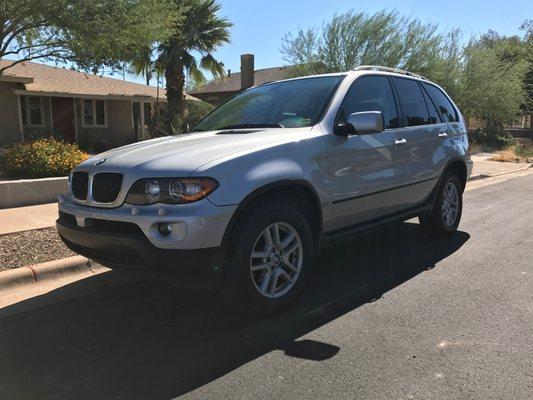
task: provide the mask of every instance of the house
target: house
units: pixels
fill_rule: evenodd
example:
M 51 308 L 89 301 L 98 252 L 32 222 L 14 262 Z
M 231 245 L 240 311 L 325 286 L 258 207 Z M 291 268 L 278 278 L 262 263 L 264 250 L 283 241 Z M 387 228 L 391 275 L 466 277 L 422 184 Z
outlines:
M 104 141 L 107 147 L 115 147 L 130 142 L 146 138 L 148 122 L 156 108 L 161 106 L 166 102 L 165 91 L 154 87 L 115 79 L 32 62 L 23 62 L 5 70 L 0 77 L 0 147 L 32 138 L 55 135 L 71 142 L 76 142 L 83 148 L 89 149 L 97 143 Z M 0 68 L 13 62 L 9 60 L 0 60 Z M 190 100 L 195 100 L 192 96 L 186 96 Z
M 290 78 L 291 67 L 278 67 L 254 70 L 254 54 L 243 54 L 241 57 L 241 73 L 232 73 L 229 69 L 226 76 L 212 81 L 191 91 L 190 94 L 215 106 L 219 105 L 235 94 L 254 85 L 260 85 L 264 83 Z

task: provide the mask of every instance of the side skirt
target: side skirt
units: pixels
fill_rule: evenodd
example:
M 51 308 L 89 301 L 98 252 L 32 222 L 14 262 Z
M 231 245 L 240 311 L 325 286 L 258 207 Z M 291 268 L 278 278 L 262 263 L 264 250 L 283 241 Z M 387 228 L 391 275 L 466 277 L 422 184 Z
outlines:
M 431 213 L 434 205 L 434 197 L 432 194 L 423 204 L 406 210 L 383 217 L 378 218 L 330 232 L 325 232 L 322 236 L 320 246 L 320 250 L 335 245 L 348 241 L 357 236 L 369 233 L 379 229 L 384 225 L 389 223 L 396 222 L 405 221 L 423 214 Z

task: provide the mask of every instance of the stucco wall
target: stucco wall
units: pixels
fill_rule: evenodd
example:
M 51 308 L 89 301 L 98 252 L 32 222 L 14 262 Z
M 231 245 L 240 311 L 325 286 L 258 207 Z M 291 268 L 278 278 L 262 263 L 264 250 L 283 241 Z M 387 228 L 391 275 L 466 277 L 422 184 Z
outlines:
M 22 138 L 21 135 L 19 121 L 17 96 L 13 93 L 13 89 L 17 87 L 17 83 L 4 82 L 0 82 L 0 146 L 8 145 L 16 142 L 20 142 Z
M 108 148 L 117 147 L 127 143 L 132 134 L 132 124 L 131 105 L 130 101 L 122 100 L 107 100 L 107 112 L 108 124 L 106 128 L 98 127 L 83 127 L 82 122 L 81 99 L 76 99 L 76 110 L 78 134 L 78 142 L 81 148 L 89 150 L 98 142 L 105 140 Z

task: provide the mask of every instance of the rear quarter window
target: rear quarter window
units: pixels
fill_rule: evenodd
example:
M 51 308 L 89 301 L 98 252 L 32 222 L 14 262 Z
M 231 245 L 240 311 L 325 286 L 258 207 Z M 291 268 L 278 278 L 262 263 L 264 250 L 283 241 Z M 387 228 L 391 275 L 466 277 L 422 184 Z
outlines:
M 436 106 L 441 116 L 445 122 L 458 122 L 458 116 L 455 108 L 444 93 L 440 89 L 433 85 L 425 83 L 423 83 L 423 87 L 424 87 Z

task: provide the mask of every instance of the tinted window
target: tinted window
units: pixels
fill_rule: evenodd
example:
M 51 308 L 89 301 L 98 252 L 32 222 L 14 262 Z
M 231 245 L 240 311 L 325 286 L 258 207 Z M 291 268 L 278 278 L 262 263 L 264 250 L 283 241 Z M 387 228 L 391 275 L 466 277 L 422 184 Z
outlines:
M 437 107 L 445 122 L 455 122 L 458 120 L 456 112 L 452 104 L 440 89 L 432 85 L 424 83 L 423 85 L 426 89 L 429 95 Z
M 424 97 L 429 113 L 430 117 L 430 119 L 429 124 L 434 124 L 442 122 L 440 118 L 436 108 L 433 102 L 429 97 L 425 90 L 422 90 Z
M 415 126 L 429 124 L 430 122 L 430 117 L 421 89 L 416 81 L 409 79 L 393 78 L 396 86 L 402 111 L 406 118 L 408 126 Z
M 391 87 L 387 77 L 367 76 L 356 80 L 349 90 L 344 100 L 339 119 L 345 122 L 348 115 L 356 112 L 369 111 L 380 111 L 384 119 L 384 125 L 386 129 L 395 128 L 399 127 L 397 112 Z
M 325 110 L 328 103 L 340 82 L 345 76 L 329 76 L 327 77 L 307 78 L 262 85 L 245 91 L 237 95 L 216 109 L 199 123 L 193 130 L 198 131 L 216 130 L 231 127 L 262 125 L 270 125 L 284 127 L 301 127 L 312 126 L 318 122 Z

